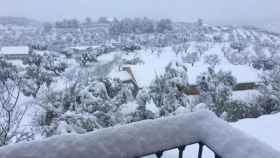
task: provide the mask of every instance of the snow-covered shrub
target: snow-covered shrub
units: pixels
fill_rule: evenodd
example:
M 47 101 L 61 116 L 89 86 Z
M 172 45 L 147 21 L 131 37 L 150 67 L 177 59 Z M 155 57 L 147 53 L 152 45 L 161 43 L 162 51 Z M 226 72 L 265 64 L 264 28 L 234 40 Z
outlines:
M 264 71 L 268 70 L 272 70 L 274 67 L 276 63 L 271 59 L 264 59 L 259 58 L 257 59 L 252 59 L 252 62 L 251 60 L 253 68 L 260 70 L 264 70 Z
M 37 121 L 43 135 L 47 137 L 59 134 L 68 133 L 83 133 L 95 130 L 101 128 L 109 127 L 119 123 L 124 123 L 124 118 L 119 112 L 119 107 L 136 99 L 133 94 L 134 86 L 130 84 L 126 84 L 118 80 L 106 78 L 107 79 L 90 79 L 86 82 L 79 80 L 69 82 L 67 87 L 60 90 L 53 91 L 50 89 L 44 93 L 38 100 L 40 106 L 44 109 Z
M 137 44 L 132 42 L 128 42 L 126 43 L 122 43 L 121 47 L 119 48 L 122 50 L 126 52 L 133 52 L 137 50 L 140 50 L 141 48 L 142 47 Z
M 184 43 L 182 44 L 176 45 L 172 47 L 172 49 L 176 54 L 177 55 L 181 53 L 187 53 L 190 47 L 190 44 L 188 43 Z
M 55 81 L 55 78 L 60 76 L 62 72 L 64 72 L 67 66 L 64 62 L 64 61 L 58 58 L 60 57 L 54 54 L 46 54 L 42 55 L 36 54 L 31 54 L 31 55 L 23 61 L 24 65 L 26 65 L 23 76 L 23 88 L 22 90 L 25 95 L 30 96 L 36 97 L 38 93 L 42 86 L 50 87 L 51 83 Z
M 263 73 L 261 77 L 262 81 L 262 84 L 259 86 L 258 91 L 262 94 L 257 97 L 256 105 L 262 114 L 269 114 L 271 113 L 280 111 L 280 67 L 278 63 L 277 65 L 275 65 L 273 69 L 269 71 Z
M 97 58 L 96 54 L 91 51 L 84 51 L 84 53 L 83 51 L 78 59 L 78 63 L 79 62 L 81 66 L 85 67 L 89 65 L 88 64 L 95 62 L 97 62 Z
M 214 42 L 220 43 L 225 41 L 222 35 L 214 35 L 213 38 Z
M 156 114 L 147 108 L 147 106 L 150 106 L 151 98 L 150 94 L 149 93 L 148 89 L 144 88 L 145 89 L 140 90 L 136 97 L 136 100 L 137 106 L 136 110 L 129 114 L 126 119 L 126 122 L 134 122 L 148 119 L 152 119 L 156 118 Z
M 250 62 L 249 58 L 250 59 L 249 55 L 250 55 L 249 51 L 246 51 L 245 48 L 239 51 L 239 50 L 234 49 L 230 46 L 231 47 L 225 46 L 222 49 L 222 50 L 224 54 L 224 55 L 228 61 L 232 64 L 237 65 L 244 65 L 249 63 Z
M 176 109 L 180 107 L 181 106 L 186 107 L 188 103 L 188 100 L 186 95 L 179 91 L 177 87 L 180 86 L 188 86 L 187 69 L 186 67 L 177 63 L 171 63 L 165 68 L 165 72 L 163 75 L 157 76 L 150 86 L 150 94 L 155 105 L 160 108 L 160 115 L 162 116 L 169 115 L 176 111 Z
M 274 96 L 269 96 L 269 92 L 268 94 L 262 94 L 259 96 L 257 96 L 255 102 L 253 102 L 253 106 L 254 105 L 257 112 L 258 116 L 270 114 L 275 113 L 280 111 L 280 107 L 279 100 L 273 97 Z
M 260 70 L 264 70 L 265 71 L 274 69 L 274 66 L 278 65 L 279 63 L 278 64 L 279 59 L 278 50 L 277 46 L 275 46 L 267 48 L 262 46 L 257 45 L 253 47 L 254 52 L 255 52 L 253 56 L 250 57 L 251 62 L 253 67 L 256 69 Z
M 85 93 L 80 90 L 75 89 L 74 91 L 72 86 L 71 88 L 56 92 L 49 92 L 40 98 L 40 102 L 39 104 L 43 109 L 41 114 L 39 118 L 37 118 L 37 124 L 41 130 L 42 135 L 48 137 L 55 135 L 65 133 L 84 133 L 88 131 L 92 131 L 96 129 L 101 128 L 97 122 L 98 118 L 93 114 L 99 110 L 104 109 L 103 107 L 99 107 L 100 104 L 104 105 L 96 100 L 89 100 L 84 95 L 81 100 L 81 94 L 86 95 Z
M 160 33 L 163 33 L 167 31 L 171 31 L 173 29 L 173 25 L 171 20 L 169 19 L 162 19 L 157 23 L 156 27 L 156 31 Z
M 204 51 L 205 53 L 208 49 L 209 51 L 210 45 L 209 43 L 198 43 L 194 46 L 196 47 L 194 48 L 196 52 L 198 52 L 201 57 L 204 53 Z
M 138 57 L 136 57 L 134 58 L 129 60 L 127 59 L 123 59 L 122 63 L 126 65 L 127 63 L 127 65 L 131 65 L 144 64 L 144 61 Z
M 233 88 L 234 87 L 236 83 L 236 79 L 234 78 L 230 72 L 222 72 L 224 71 L 215 72 L 215 70 L 211 68 L 208 68 L 208 71 L 201 74 L 197 79 L 197 83 L 199 87 L 200 92 L 199 101 L 200 102 L 204 103 L 209 106 L 209 109 L 214 112 L 219 116 L 223 114 L 225 111 L 226 107 L 229 103 Z
M 116 36 L 124 34 L 141 34 L 158 32 L 162 33 L 173 29 L 173 24 L 171 20 L 167 19 L 161 19 L 160 21 L 156 21 L 146 18 L 137 18 L 133 19 L 129 18 L 125 18 L 120 20 L 116 19 L 115 19 L 110 23 L 109 32 L 111 35 Z
M 130 113 L 130 117 L 128 121 L 129 122 L 135 122 L 149 119 L 153 119 L 156 118 L 156 115 L 151 111 L 146 108 L 146 105 L 139 105 L 137 108 L 137 110 L 131 114 Z
M 247 43 L 244 41 L 235 41 L 230 44 L 230 48 L 231 48 L 238 51 L 239 52 L 240 52 L 246 49 L 246 47 L 248 47 Z
M 182 61 L 185 63 L 191 64 L 193 66 L 198 60 L 199 62 L 199 53 L 197 52 L 191 52 L 189 53 L 188 53 L 182 57 Z
M 96 56 L 98 56 L 106 54 L 114 51 L 115 50 L 117 49 L 113 46 L 109 45 L 101 45 L 101 46 L 95 49 L 96 53 Z
M 208 64 L 210 67 L 214 67 L 218 65 L 219 65 L 220 61 L 219 56 L 215 54 L 213 55 L 208 55 L 204 56 L 204 63 Z
M 229 101 L 226 105 L 223 110 L 224 112 L 219 116 L 226 120 L 232 122 L 238 121 L 238 120 L 246 118 L 254 118 L 259 116 L 254 106 L 245 102 L 244 102 L 237 100 L 232 100 L 234 101 Z
M 148 89 L 143 89 L 141 90 L 140 90 L 136 97 L 136 100 L 138 105 L 143 105 L 141 106 L 147 105 L 147 104 L 151 99 L 151 97 L 149 93 Z

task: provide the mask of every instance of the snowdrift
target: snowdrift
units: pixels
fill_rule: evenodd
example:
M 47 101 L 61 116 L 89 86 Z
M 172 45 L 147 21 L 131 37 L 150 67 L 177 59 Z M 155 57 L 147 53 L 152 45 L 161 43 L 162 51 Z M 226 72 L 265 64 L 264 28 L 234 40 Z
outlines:
M 269 146 L 259 141 L 255 138 L 249 136 L 242 132 L 216 117 L 213 113 L 206 111 L 192 113 L 192 114 L 163 118 L 155 120 L 149 120 L 131 124 L 100 130 L 82 135 L 67 135 L 54 137 L 44 140 L 7 146 L 0 148 L 0 158 L 87 158 L 130 158 L 143 156 L 160 151 L 172 149 L 182 145 L 189 145 L 195 143 L 202 142 L 223 158 L 280 158 L 280 153 Z

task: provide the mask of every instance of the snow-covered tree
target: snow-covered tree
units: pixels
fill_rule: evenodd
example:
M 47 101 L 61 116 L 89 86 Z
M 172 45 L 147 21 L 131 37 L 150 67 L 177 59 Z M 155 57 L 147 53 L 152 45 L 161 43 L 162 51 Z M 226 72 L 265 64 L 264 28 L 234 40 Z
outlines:
M 198 52 L 201 57 L 204 53 L 205 52 L 210 48 L 210 44 L 208 43 L 200 43 L 196 44 L 194 48 L 196 52 Z
M 140 19 L 138 22 L 138 27 L 139 25 L 141 29 L 140 29 L 142 33 L 151 33 L 155 32 L 155 24 L 153 23 L 156 23 L 152 20 L 147 18 L 142 18 L 144 19 Z
M 173 28 L 173 24 L 171 20 L 169 19 L 162 19 L 158 22 L 157 23 L 156 28 L 157 32 L 162 33 L 166 32 L 167 31 L 171 31 Z
M 192 66 L 196 63 L 195 62 L 199 61 L 199 53 L 197 52 L 190 52 L 188 53 L 184 56 L 182 58 L 183 62 L 186 63 L 193 65 Z
M 82 52 L 79 58 L 78 59 L 79 62 L 81 66 L 85 67 L 89 65 L 88 64 L 95 62 L 97 62 L 97 56 L 92 50 L 88 50 L 83 52 Z
M 30 132 L 26 132 L 20 129 L 20 125 L 28 107 L 19 104 L 19 99 L 20 99 L 22 83 L 18 73 L 19 73 L 18 69 L 13 65 L 5 61 L 4 59 L 0 58 L 0 146 L 7 145 L 11 143 L 15 143 L 28 140 L 33 139 L 33 134 Z
M 149 93 L 148 89 L 145 88 L 145 89 L 140 90 L 136 97 L 137 104 L 140 105 L 144 106 L 145 105 L 151 100 L 151 97 Z
M 257 108 L 251 104 L 248 103 L 240 100 L 232 100 L 227 103 L 227 106 L 224 107 L 224 112 L 219 116 L 223 119 L 232 122 L 238 121 L 238 120 L 246 118 L 255 118 L 259 116 L 259 112 Z
M 224 52 L 224 56 L 226 57 L 229 62 L 235 65 L 244 65 L 249 63 L 250 62 L 249 57 L 250 54 L 248 50 L 247 52 L 245 48 L 232 48 L 232 46 L 230 47 L 223 47 L 222 50 Z
M 186 107 L 188 103 L 188 101 L 187 96 L 178 90 L 178 86 L 188 86 L 187 69 L 186 67 L 177 63 L 170 63 L 165 69 L 165 73 L 162 75 L 156 77 L 156 78 L 150 86 L 150 92 L 152 99 L 156 106 L 160 108 L 160 115 L 162 116 L 169 115 L 176 111 L 176 109 L 182 106 L 182 107 Z
M 271 113 L 280 111 L 280 65 L 278 64 L 271 70 L 263 73 L 261 77 L 262 79 L 262 84 L 259 88 L 259 92 L 262 94 L 258 97 L 256 104 L 260 110 L 262 114 L 269 114 Z
M 221 116 L 225 111 L 227 105 L 230 100 L 230 98 L 232 94 L 233 87 L 234 87 L 236 83 L 236 79 L 234 78 L 230 72 L 222 72 L 224 71 L 215 72 L 215 70 L 211 68 L 208 68 L 208 71 L 201 74 L 197 79 L 197 83 L 199 86 L 200 93 L 200 97 L 199 98 L 200 102 L 204 103 L 209 106 L 209 109 L 213 111 L 219 116 Z
M 90 17 L 86 17 L 84 22 L 86 26 L 90 26 L 93 22 L 91 18 Z
M 56 27 L 59 28 L 79 28 L 80 24 L 80 22 L 76 19 L 71 19 L 67 20 L 69 19 L 65 19 L 61 21 L 57 21 L 55 24 Z
M 238 51 L 239 52 L 243 51 L 243 49 L 244 51 L 247 46 L 248 48 L 248 44 L 244 41 L 240 40 L 236 41 L 235 41 L 230 44 L 230 47 L 233 49 Z
M 184 43 L 182 44 L 176 45 L 172 47 L 172 49 L 176 54 L 177 55 L 181 53 L 185 53 L 185 55 L 188 51 L 190 47 L 190 44 L 188 43 Z
M 220 61 L 219 56 L 215 54 L 213 55 L 206 55 L 204 58 L 204 63 L 208 64 L 209 66 L 214 68 L 215 66 L 219 65 Z
M 46 33 L 50 33 L 52 31 L 53 27 L 54 26 L 50 23 L 44 23 L 43 26 L 43 31 Z
M 108 17 L 101 17 L 98 19 L 98 23 L 104 23 L 102 24 L 106 23 L 104 24 L 111 22 L 106 18 Z
M 55 77 L 58 77 L 66 69 L 66 65 L 63 61 L 59 59 L 59 57 L 54 54 L 49 54 L 41 55 L 33 53 L 34 54 L 30 54 L 30 56 L 23 61 L 24 65 L 26 65 L 23 76 L 23 83 L 24 81 L 23 88 L 23 93 L 28 96 L 33 95 L 31 96 L 36 97 L 39 91 L 42 86 L 47 86 L 48 88 L 53 81 L 54 81 Z
M 106 105 L 101 98 L 93 96 L 86 87 L 81 86 L 80 83 L 76 82 L 68 88 L 61 90 L 57 91 L 49 89 L 49 90 L 45 92 L 43 96 L 40 96 L 39 102 L 39 106 L 42 107 L 42 110 L 38 117 L 35 121 L 40 128 L 40 130 L 43 136 L 48 137 L 55 135 L 67 133 L 83 133 L 97 129 L 102 127 L 98 122 L 98 118 L 93 113 L 98 113 L 100 114 Z
M 76 74 L 77 75 L 69 76 L 67 84 L 68 86 L 60 90 L 55 90 L 50 88 L 38 99 L 40 107 L 43 109 L 36 121 L 41 129 L 42 134 L 47 137 L 65 133 L 84 133 L 98 129 L 112 126 L 118 123 L 124 123 L 124 119 L 119 116 L 119 107 L 136 99 L 133 94 L 134 86 L 130 84 L 123 83 L 119 80 L 115 79 L 103 78 L 102 79 L 92 78 L 84 79 L 90 76 L 82 76 L 81 72 Z M 85 77 L 79 81 L 80 77 Z
M 146 105 L 139 105 L 137 108 L 137 110 L 131 114 L 130 113 L 131 117 L 128 121 L 129 122 L 134 122 L 150 119 L 155 119 L 155 115 L 152 111 L 148 110 L 147 111 Z

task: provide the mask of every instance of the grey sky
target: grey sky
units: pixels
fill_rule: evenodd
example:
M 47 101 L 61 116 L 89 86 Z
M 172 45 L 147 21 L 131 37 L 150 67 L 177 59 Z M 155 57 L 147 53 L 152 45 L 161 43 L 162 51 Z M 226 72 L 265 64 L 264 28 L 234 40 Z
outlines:
M 22 16 L 44 21 L 52 21 L 65 18 L 76 18 L 83 19 L 88 16 L 94 19 L 100 16 L 115 17 L 141 17 L 145 16 L 153 18 L 170 18 L 179 21 L 192 21 L 198 18 L 202 18 L 211 23 L 215 22 L 228 24 L 233 23 L 244 23 L 270 21 L 275 21 L 280 20 L 280 0 L 136 0 L 61 0 L 0 0 L 0 16 Z

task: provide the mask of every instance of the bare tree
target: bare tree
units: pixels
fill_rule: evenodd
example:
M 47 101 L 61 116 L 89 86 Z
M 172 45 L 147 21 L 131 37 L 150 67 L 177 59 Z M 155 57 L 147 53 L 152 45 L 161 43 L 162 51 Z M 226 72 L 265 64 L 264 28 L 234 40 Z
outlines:
M 16 67 L 11 64 L 8 63 L 2 59 L 0 59 L 0 146 L 6 145 L 10 143 L 14 143 L 32 138 L 32 134 L 28 133 L 29 132 L 24 132 L 20 129 L 20 125 L 25 114 L 27 110 L 27 107 L 21 106 L 18 105 L 19 101 L 21 92 L 21 80 L 18 76 L 17 70 Z

